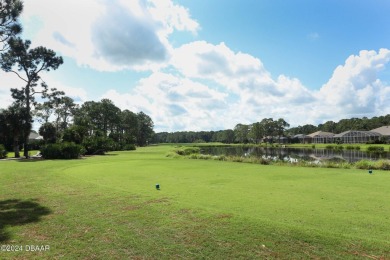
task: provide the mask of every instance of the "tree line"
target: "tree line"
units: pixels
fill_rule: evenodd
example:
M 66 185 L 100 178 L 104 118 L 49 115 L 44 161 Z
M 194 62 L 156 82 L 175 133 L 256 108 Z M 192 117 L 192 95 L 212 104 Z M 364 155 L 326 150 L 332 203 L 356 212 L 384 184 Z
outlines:
M 278 138 L 283 136 L 289 126 L 289 125 L 284 119 L 280 118 L 278 120 L 274 120 L 271 118 L 266 118 L 261 121 L 251 124 L 238 124 L 232 129 L 216 131 L 199 131 L 201 132 L 188 131 L 174 132 L 170 133 L 166 132 L 156 133 L 153 139 L 153 142 L 158 143 L 181 143 L 204 142 L 240 143 L 248 143 L 250 142 L 257 143 L 261 142 L 264 138 L 270 141 L 272 137 L 276 136 Z
M 330 121 L 320 124 L 316 126 L 309 124 L 292 128 L 286 132 L 291 135 L 302 134 L 309 134 L 314 132 L 319 131 L 329 132 L 337 134 L 347 131 L 352 130 L 363 131 L 367 131 L 384 126 L 390 126 L 390 114 L 389 114 L 385 116 L 374 117 L 370 118 L 365 117 L 361 118 L 357 118 L 343 119 L 338 122 Z
M 56 148 L 64 150 L 76 148 L 77 153 L 84 152 L 91 154 L 110 150 L 135 149 L 135 145 L 144 146 L 149 142 L 153 134 L 153 120 L 143 112 L 135 113 L 128 110 L 122 110 L 115 106 L 111 100 L 105 99 L 98 102 L 89 101 L 79 105 L 75 104 L 74 100 L 55 88 L 50 88 L 41 77 L 41 72 L 55 70 L 63 64 L 63 59 L 52 50 L 41 46 L 31 49 L 31 41 L 19 38 L 22 28 L 18 20 L 23 8 L 23 3 L 19 0 L 0 0 L 0 65 L 2 70 L 9 73 L 13 73 L 24 83 L 22 88 L 11 89 L 11 95 L 14 101 L 9 107 L 0 109 L 0 144 L 4 145 L 7 150 L 14 150 L 16 158 L 20 156 L 20 147 L 24 148 L 24 156 L 29 158 L 30 142 L 30 136 L 34 119 L 41 123 L 39 134 L 43 136 L 44 141 L 32 145 L 47 145 L 55 143 L 65 143 L 61 146 L 51 147 L 52 152 Z M 75 145 L 66 147 L 68 143 Z
M 158 143 L 182 143 L 205 142 L 240 143 L 258 143 L 262 141 L 269 142 L 278 142 L 283 137 L 287 138 L 290 142 L 294 142 L 294 136 L 298 134 L 303 134 L 307 135 L 318 131 L 331 132 L 337 134 L 350 130 L 367 131 L 384 126 L 390 126 L 390 113 L 389 115 L 370 118 L 365 117 L 361 118 L 342 119 L 338 122 L 330 121 L 320 124 L 316 126 L 311 124 L 289 128 L 289 124 L 283 119 L 274 120 L 271 118 L 266 118 L 258 122 L 251 124 L 238 124 L 232 129 L 216 131 L 202 131 L 196 132 L 192 131 L 166 132 L 157 133 L 153 138 L 153 142 Z

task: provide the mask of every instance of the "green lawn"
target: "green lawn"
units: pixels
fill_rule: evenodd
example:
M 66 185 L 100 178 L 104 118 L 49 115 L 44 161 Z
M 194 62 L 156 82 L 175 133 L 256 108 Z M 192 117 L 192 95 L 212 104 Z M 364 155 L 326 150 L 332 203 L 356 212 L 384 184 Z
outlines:
M 257 165 L 240 163 L 169 158 L 164 155 L 173 148 L 167 145 L 142 148 L 129 152 L 115 152 L 108 155 L 68 161 L 54 160 L 0 161 L 0 245 L 24 246 L 23 251 L 15 252 L 0 251 L 0 258 L 42 259 L 127 259 L 131 258 L 140 259 L 230 259 L 234 258 L 253 259 L 327 259 L 390 259 L 390 172 L 376 171 L 371 175 L 362 170 L 356 170 Z M 27 245 L 50 246 L 50 250 L 40 252 L 31 250 Z M 155 190 L 155 183 L 161 184 L 161 190 Z

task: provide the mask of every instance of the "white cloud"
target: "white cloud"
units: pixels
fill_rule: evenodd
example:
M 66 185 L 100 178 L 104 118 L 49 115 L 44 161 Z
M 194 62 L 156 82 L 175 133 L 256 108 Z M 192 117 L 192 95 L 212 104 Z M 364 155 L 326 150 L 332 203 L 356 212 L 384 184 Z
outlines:
M 32 40 L 35 45 L 44 45 L 76 60 L 79 65 L 88 66 L 99 71 L 114 71 L 126 69 L 139 70 L 153 70 L 151 75 L 140 80 L 136 87 L 124 93 L 114 89 L 108 90 L 102 97 L 111 99 L 119 107 L 137 112 L 141 110 L 150 115 L 156 124 L 156 130 L 203 130 L 232 128 L 238 123 L 252 123 L 269 117 L 286 119 L 291 125 L 312 123 L 317 124 L 329 120 L 336 120 L 357 116 L 375 116 L 390 113 L 390 84 L 381 80 L 378 72 L 385 69 L 390 60 L 390 50 L 382 49 L 377 52 L 364 50 L 357 55 L 352 55 L 346 59 L 345 63 L 337 67 L 329 81 L 317 91 L 304 86 L 300 80 L 283 75 L 272 76 L 260 59 L 249 54 L 233 51 L 223 42 L 217 45 L 202 41 L 191 42 L 174 49 L 168 40 L 174 31 L 184 31 L 196 34 L 201 27 L 190 15 L 189 10 L 169 0 L 70 0 L 66 1 L 54 0 L 25 1 L 24 22 L 39 20 L 38 32 Z M 76 86 L 65 86 L 57 81 L 44 78 L 50 85 L 66 91 L 82 102 L 88 99 L 88 93 Z M 9 89 L 15 81 L 9 80 L 0 73 L 2 81 L 0 87 L 0 101 L 1 105 L 10 103 Z M 308 39 L 315 40 L 321 36 L 317 33 L 307 35 Z
M 38 17 L 42 25 L 38 32 L 32 40 L 35 45 L 43 45 L 53 49 L 64 55 L 75 59 L 79 65 L 85 65 L 100 71 L 114 71 L 126 69 L 149 70 L 155 70 L 164 65 L 172 49 L 167 37 L 175 30 L 195 32 L 199 29 L 198 23 L 190 17 L 188 10 L 179 5 L 175 5 L 169 0 L 160 1 L 136 0 L 85 0 L 81 1 L 71 0 L 66 1 L 56 0 L 35 0 L 25 2 L 25 10 L 22 17 L 25 23 L 32 22 Z
M 24 82 L 15 75 L 17 74 L 11 73 L 7 73 L 1 70 L 0 71 L 0 80 L 1 78 L 0 85 L 0 110 L 1 108 L 5 108 L 10 105 L 14 102 L 14 100 L 11 96 L 10 88 L 20 88 L 24 86 Z
M 299 79 L 281 75 L 273 79 L 260 60 L 248 54 L 234 52 L 223 43 L 216 45 L 205 42 L 194 42 L 182 46 L 174 51 L 171 61 L 171 73 L 154 72 L 150 77 L 142 79 L 136 88 L 127 94 L 120 94 L 114 90 L 109 91 L 103 96 L 118 102 L 122 107 L 137 111 L 142 110 L 150 114 L 155 122 L 157 131 L 223 129 L 232 128 L 238 123 L 253 123 L 262 119 L 271 117 L 275 119 L 284 118 L 293 126 L 307 124 L 317 124 L 329 120 L 336 120 L 357 116 L 373 116 L 389 113 L 390 88 L 378 78 L 378 72 L 384 69 L 390 58 L 390 50 L 383 49 L 378 52 L 372 51 L 361 51 L 358 55 L 347 58 L 345 64 L 337 67 L 328 82 L 319 90 L 312 90 L 303 85 Z
M 227 108 L 228 111 L 228 105 L 226 101 L 227 95 L 217 91 L 203 84 L 184 78 L 161 72 L 156 72 L 150 76 L 141 80 L 135 89 L 126 94 L 119 93 L 115 90 L 110 90 L 101 97 L 113 100 L 122 109 L 129 109 L 135 112 L 143 111 L 151 116 L 155 123 L 158 130 L 172 131 L 174 129 L 198 130 L 207 129 L 214 129 L 218 126 L 225 126 L 224 118 L 218 115 L 222 115 Z
M 329 117 L 333 115 L 334 118 L 338 118 L 354 116 L 373 116 L 384 110 L 389 105 L 385 101 L 389 99 L 389 87 L 378 79 L 378 73 L 385 68 L 386 64 L 390 62 L 390 50 L 382 48 L 379 52 L 366 50 L 360 51 L 359 55 L 352 55 L 346 59 L 345 64 L 337 67 L 328 82 L 324 84 L 318 93 L 318 99 L 322 101 L 323 106 L 328 112 Z
M 188 9 L 187 9 L 182 6 L 174 4 L 171 0 L 150 0 L 152 6 L 149 10 L 153 17 L 157 20 L 162 22 L 164 26 L 164 34 L 168 35 L 175 30 L 182 31 L 190 31 L 195 35 L 200 28 L 200 26 L 197 21 L 191 18 L 190 14 Z

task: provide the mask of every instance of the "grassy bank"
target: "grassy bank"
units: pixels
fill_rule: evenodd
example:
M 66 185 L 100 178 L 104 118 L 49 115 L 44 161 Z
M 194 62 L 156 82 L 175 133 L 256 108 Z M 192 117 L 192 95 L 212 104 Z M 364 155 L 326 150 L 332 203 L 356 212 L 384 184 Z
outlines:
M 187 145 L 178 145 L 171 151 L 167 153 L 167 157 L 177 158 L 183 156 L 189 159 L 214 160 L 219 161 L 250 163 L 266 165 L 271 165 L 300 167 L 323 168 L 361 169 L 370 170 L 390 170 L 390 160 L 386 159 L 376 160 L 371 160 L 365 159 L 355 162 L 326 160 L 318 161 L 296 160 L 297 159 L 289 160 L 282 160 L 272 157 L 266 158 L 255 156 L 224 155 L 218 155 L 202 154 L 200 149 L 206 145 L 195 144 L 195 146 L 191 146 Z M 207 146 L 220 147 L 222 144 L 213 144 Z M 366 149 L 373 148 L 375 149 L 379 147 L 373 147 L 371 146 Z M 353 147 L 349 147 L 349 149 L 354 149 Z
M 372 176 L 361 170 L 310 168 L 260 165 L 218 161 L 192 160 L 165 157 L 173 146 L 156 146 L 139 149 L 131 152 L 116 152 L 109 155 L 69 161 L 0 161 L 0 168 L 0 244 L 17 245 L 50 245 L 50 250 L 42 252 L 0 252 L 0 258 L 41 259 L 93 259 L 97 258 L 104 259 L 170 259 L 185 258 L 230 259 L 234 258 L 255 259 L 303 259 L 320 258 L 341 259 L 390 258 L 390 212 L 388 188 L 390 184 L 389 172 L 376 171 Z M 161 184 L 161 190 L 155 190 L 155 183 Z

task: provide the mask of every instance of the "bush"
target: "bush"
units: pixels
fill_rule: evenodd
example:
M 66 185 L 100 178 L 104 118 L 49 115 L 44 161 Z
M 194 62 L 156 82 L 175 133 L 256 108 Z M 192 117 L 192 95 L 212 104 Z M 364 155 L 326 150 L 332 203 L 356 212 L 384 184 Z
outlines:
M 379 160 L 375 163 L 375 167 L 376 169 L 385 170 L 390 170 L 390 160 Z
M 89 137 L 85 139 L 82 143 L 86 150 L 86 154 L 90 155 L 94 155 L 98 154 L 101 155 L 106 154 L 104 153 L 108 151 L 121 150 L 118 143 L 116 143 L 110 138 L 105 137 L 101 136 L 95 136 L 93 137 Z
M 85 153 L 85 150 L 83 146 L 73 143 L 64 142 L 64 143 L 49 144 L 41 148 L 41 153 L 43 158 L 48 159 L 76 159 L 78 158 Z
M 126 144 L 125 146 L 124 144 L 123 150 L 128 151 L 132 150 L 136 150 L 136 146 L 133 144 Z
M 7 156 L 7 152 L 4 146 L 5 145 L 0 144 L 0 159 L 6 158 Z
M 369 160 L 361 160 L 355 163 L 355 167 L 359 169 L 372 169 L 374 165 L 374 162 Z
M 367 152 L 378 153 L 383 153 L 384 151 L 384 147 L 382 146 L 368 146 L 367 148 Z
M 180 155 L 185 155 L 198 154 L 200 152 L 200 148 L 198 147 L 184 147 L 186 148 L 181 148 L 176 150 L 175 152 Z

